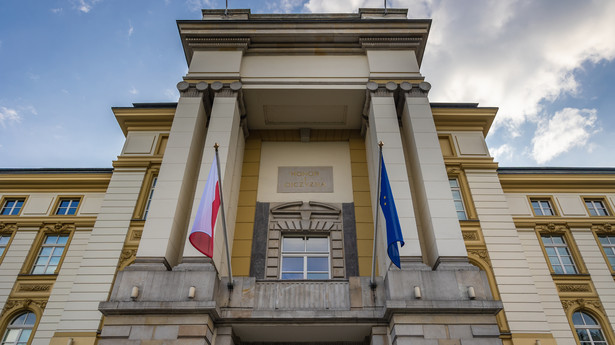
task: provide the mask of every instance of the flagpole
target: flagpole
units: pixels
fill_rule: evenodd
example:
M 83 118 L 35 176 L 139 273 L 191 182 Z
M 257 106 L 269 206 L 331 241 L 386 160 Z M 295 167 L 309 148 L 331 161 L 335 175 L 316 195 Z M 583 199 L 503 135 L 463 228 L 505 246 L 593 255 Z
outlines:
M 222 220 L 227 259 L 229 276 L 229 281 L 227 285 L 228 289 L 232 290 L 234 285 L 233 280 L 230 254 L 228 240 L 226 224 L 223 198 L 222 177 L 220 167 L 219 157 L 218 152 L 219 145 L 217 142 L 214 144 L 218 175 L 218 182 L 220 201 L 220 205 Z
M 375 281 L 375 270 L 377 242 L 378 219 L 379 217 L 380 194 L 381 190 L 381 181 L 382 159 L 382 152 L 383 142 L 379 140 L 378 144 L 379 148 L 378 175 L 377 186 L 377 197 L 376 201 L 377 205 L 375 222 L 374 231 L 372 263 L 372 268 L 370 284 L 371 288 L 375 289 L 377 285 Z

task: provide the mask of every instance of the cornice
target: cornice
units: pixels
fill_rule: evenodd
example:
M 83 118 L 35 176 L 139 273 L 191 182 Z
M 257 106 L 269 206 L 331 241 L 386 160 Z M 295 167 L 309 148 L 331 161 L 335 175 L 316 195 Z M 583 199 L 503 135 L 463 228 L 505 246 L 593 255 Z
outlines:
M 0 188 L 5 192 L 15 193 L 16 192 L 46 192 L 50 191 L 57 192 L 105 192 L 111 179 L 112 173 L 69 173 L 47 174 L 0 174 Z
M 73 227 L 78 231 L 84 228 L 91 228 L 95 226 L 96 216 L 88 217 L 77 216 L 68 218 L 61 216 L 35 216 L 29 217 L 22 216 L 10 218 L 0 216 L 0 223 L 2 223 L 6 226 L 11 226 L 12 229 L 22 231 L 24 227 L 33 228 L 37 231 L 42 227 L 53 227 L 60 223 L 62 228 L 65 225 Z
M 129 131 L 170 131 L 176 109 L 175 107 L 163 108 L 128 108 L 122 107 L 120 108 L 112 108 L 112 110 L 125 136 L 126 136 Z
M 504 192 L 574 192 L 579 193 L 588 192 L 615 193 L 615 174 L 548 174 L 544 173 L 538 174 L 503 174 L 499 173 L 498 176 Z
M 436 126 L 437 132 L 446 131 L 458 131 L 479 130 L 486 136 L 495 118 L 498 108 L 481 107 L 471 108 L 457 108 L 453 107 L 449 108 L 441 107 L 432 107 L 432 112 Z

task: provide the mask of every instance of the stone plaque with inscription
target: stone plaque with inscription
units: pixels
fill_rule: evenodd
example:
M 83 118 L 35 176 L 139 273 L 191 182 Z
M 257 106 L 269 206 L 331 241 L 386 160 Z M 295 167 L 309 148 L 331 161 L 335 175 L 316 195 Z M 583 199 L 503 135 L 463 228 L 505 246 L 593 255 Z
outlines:
M 278 182 L 277 193 L 331 193 L 334 191 L 333 184 L 333 166 L 295 166 L 293 167 L 278 167 Z

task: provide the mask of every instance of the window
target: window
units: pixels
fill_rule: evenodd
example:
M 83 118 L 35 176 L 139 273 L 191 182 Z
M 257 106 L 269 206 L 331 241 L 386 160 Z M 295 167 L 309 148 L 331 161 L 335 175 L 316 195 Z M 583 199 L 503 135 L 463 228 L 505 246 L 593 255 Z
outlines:
M 282 238 L 281 278 L 282 279 L 329 279 L 330 266 L 329 261 L 329 241 L 328 237 L 289 237 Z
M 151 202 L 152 201 L 155 188 L 157 181 L 157 177 L 154 177 L 152 181 L 151 187 L 148 194 L 148 197 L 143 215 L 143 219 L 146 219 L 148 214 L 149 209 Z
M 47 235 L 37 257 L 32 270 L 31 274 L 54 274 L 61 260 L 69 235 Z
M 608 260 L 612 270 L 615 270 L 615 236 L 603 235 L 599 236 L 598 237 L 603 249 Z
M 1 211 L 0 210 L 0 215 L 19 215 L 25 199 L 21 198 L 20 199 L 14 198 L 10 198 L 12 199 L 5 199 L 5 201 Z
M 579 340 L 581 345 L 608 345 L 603 334 L 600 326 L 596 320 L 588 314 L 583 312 L 578 311 L 573 313 L 572 318 L 573 323 Z
M 10 322 L 2 339 L 1 345 L 23 345 L 27 344 L 31 335 L 34 326 L 36 321 L 36 317 L 34 313 L 30 312 L 26 312 L 21 314 L 17 316 Z
M 73 198 L 69 199 L 61 199 L 58 205 L 58 206 L 57 210 L 55 214 L 58 215 L 75 215 L 78 207 L 79 205 L 80 199 L 78 198 Z
M 607 209 L 603 200 L 599 199 L 585 199 L 585 203 L 588 210 L 591 216 L 608 216 L 609 214 L 608 210 Z
M 531 199 L 531 204 L 535 215 L 538 216 L 554 216 L 555 214 L 554 210 L 551 204 L 551 201 L 547 199 Z
M 464 205 L 460 187 L 457 179 L 449 179 L 449 182 L 452 193 L 456 211 L 459 220 L 467 220 L 467 216 Z
M 5 250 L 11 237 L 11 235 L 9 235 L 3 234 L 5 235 L 0 235 L 0 259 L 4 253 Z
M 555 274 L 575 274 L 578 272 L 568 247 L 562 235 L 542 235 L 541 238 L 552 268 Z

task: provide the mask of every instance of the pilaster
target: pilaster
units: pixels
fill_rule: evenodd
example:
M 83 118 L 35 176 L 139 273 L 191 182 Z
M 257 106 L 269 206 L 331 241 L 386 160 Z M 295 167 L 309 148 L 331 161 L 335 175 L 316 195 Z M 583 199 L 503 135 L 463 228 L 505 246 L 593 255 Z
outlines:
M 383 156 L 397 209 L 405 245 L 399 248 L 402 264 L 422 263 L 422 257 L 409 180 L 395 103 L 392 90 L 380 87 L 375 83 L 368 83 L 367 102 L 365 112 L 368 117 L 368 127 L 366 131 L 366 148 L 373 213 L 375 220 L 379 211 L 378 202 L 378 168 L 379 161 L 378 142 L 383 140 Z M 390 264 L 386 251 L 386 229 L 384 217 L 380 215 L 377 244 L 377 254 L 379 265 L 379 272 L 386 272 Z
M 191 215 L 187 229 L 188 234 L 192 227 L 195 215 L 198 209 L 211 165 L 215 158 L 214 143 L 219 145 L 220 168 L 229 245 L 234 237 L 235 224 L 245 142 L 243 133 L 241 116 L 245 111 L 243 105 L 241 82 L 236 82 L 226 85 L 220 82 L 213 82 L 212 89 L 215 93 L 213 104 L 203 151 L 194 196 L 191 207 Z M 223 229 L 219 214 L 218 221 L 214 230 L 214 249 L 213 262 L 216 268 L 222 275 L 226 276 L 227 266 Z M 183 245 L 183 262 L 193 264 L 199 261 L 207 262 L 207 258 L 193 248 L 186 235 Z
M 421 228 L 428 264 L 434 268 L 459 268 L 459 265 L 468 265 L 467 253 L 458 219 L 455 210 L 446 170 L 439 143 L 436 129 L 427 95 L 431 86 L 427 81 L 414 85 L 404 81 L 401 86 L 404 98 L 403 107 L 400 111 L 404 142 L 413 184 Z
M 181 94 L 171 129 L 164 157 L 161 166 L 156 188 L 150 208 L 148 218 L 145 224 L 135 263 L 130 269 L 144 269 L 167 270 L 177 264 L 182 251 L 193 197 L 206 133 L 207 103 L 204 98 L 208 91 L 207 83 L 202 82 L 195 85 L 180 81 L 177 86 Z

